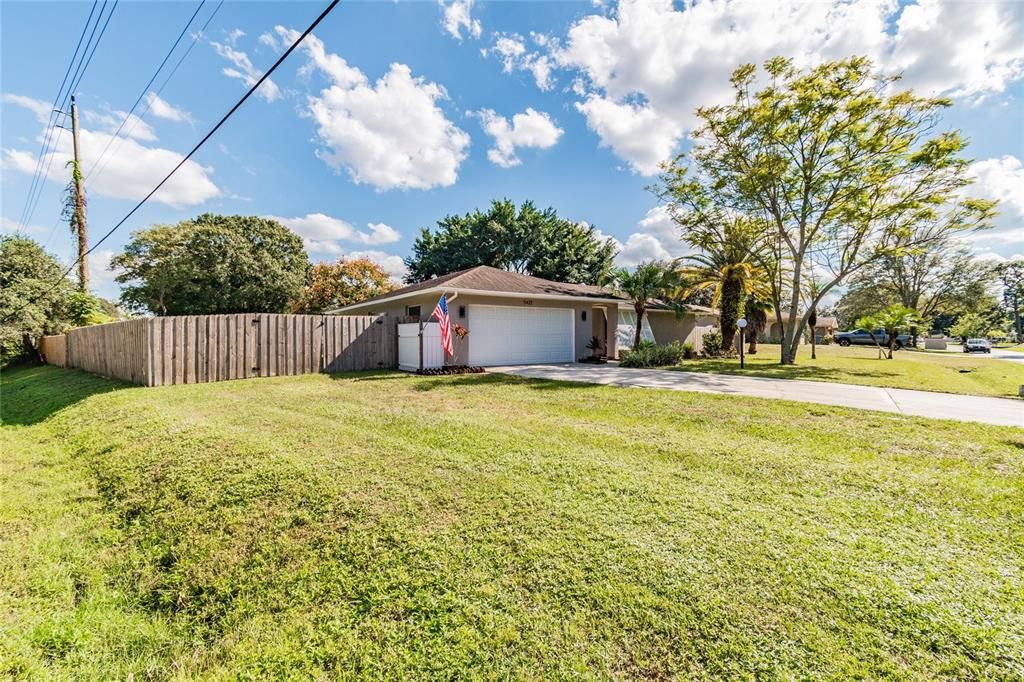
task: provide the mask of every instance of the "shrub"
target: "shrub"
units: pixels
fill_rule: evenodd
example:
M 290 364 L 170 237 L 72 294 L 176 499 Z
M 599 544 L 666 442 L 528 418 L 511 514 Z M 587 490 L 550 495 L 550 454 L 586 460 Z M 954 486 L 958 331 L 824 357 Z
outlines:
M 694 343 L 690 342 L 683 343 L 682 352 L 682 358 L 687 360 L 691 360 L 696 358 L 698 354 L 697 353 Z
M 642 341 L 632 350 L 622 352 L 620 365 L 624 367 L 657 367 L 677 364 L 684 354 L 684 346 L 677 341 L 662 345 L 658 345 L 650 341 Z
M 720 332 L 714 332 L 703 335 L 702 356 L 710 358 L 714 358 L 722 356 L 722 336 Z

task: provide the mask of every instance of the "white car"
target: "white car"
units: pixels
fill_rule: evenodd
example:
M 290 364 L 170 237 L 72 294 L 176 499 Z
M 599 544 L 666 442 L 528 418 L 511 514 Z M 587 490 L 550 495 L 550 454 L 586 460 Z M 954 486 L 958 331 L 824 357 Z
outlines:
M 979 338 L 970 338 L 963 346 L 963 350 L 965 353 L 978 352 L 991 353 L 991 344 L 987 339 Z

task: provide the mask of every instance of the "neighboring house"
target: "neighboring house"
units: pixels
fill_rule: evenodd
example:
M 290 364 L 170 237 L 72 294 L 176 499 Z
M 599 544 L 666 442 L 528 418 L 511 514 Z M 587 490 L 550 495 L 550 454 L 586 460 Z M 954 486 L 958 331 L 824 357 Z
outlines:
M 631 302 L 608 288 L 556 282 L 486 266 L 479 266 L 414 284 L 383 295 L 326 312 L 341 315 L 391 314 L 429 320 L 441 294 L 447 294 L 451 324 L 461 324 L 470 332 L 464 340 L 455 339 L 456 356 L 449 363 L 481 366 L 572 362 L 590 355 L 587 345 L 594 335 L 600 339 L 608 357 L 615 358 L 620 350 L 631 345 L 635 328 L 635 315 Z M 680 317 L 660 303 L 652 303 L 653 308 L 644 319 L 643 336 L 661 343 L 690 341 L 698 346 L 703 334 L 717 325 L 717 311 L 693 305 Z
M 776 313 L 770 310 L 767 314 L 768 322 L 758 342 L 769 343 L 780 343 L 783 336 L 783 329 L 789 321 L 789 314 L 784 310 L 782 316 L 783 322 L 781 326 L 776 319 Z M 819 316 L 815 325 L 815 336 L 816 342 L 820 342 L 827 337 L 832 337 L 839 328 L 837 318 L 832 316 Z M 801 335 L 801 343 L 808 342 L 809 338 L 806 327 Z

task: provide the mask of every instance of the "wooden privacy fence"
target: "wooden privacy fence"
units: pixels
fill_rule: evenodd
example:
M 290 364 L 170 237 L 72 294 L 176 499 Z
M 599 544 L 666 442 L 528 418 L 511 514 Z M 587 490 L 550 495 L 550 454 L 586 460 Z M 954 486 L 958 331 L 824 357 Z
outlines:
M 49 364 L 73 367 L 147 386 L 212 382 L 244 378 L 302 374 L 324 371 L 329 373 L 394 367 L 397 363 L 396 319 L 385 316 L 343 316 L 256 314 L 234 314 L 145 318 L 76 329 L 60 337 L 44 337 L 43 354 Z M 62 341 L 65 350 L 62 364 L 58 363 Z
M 60 367 L 65 367 L 66 363 L 66 335 L 43 336 L 40 342 L 40 353 L 48 364 Z

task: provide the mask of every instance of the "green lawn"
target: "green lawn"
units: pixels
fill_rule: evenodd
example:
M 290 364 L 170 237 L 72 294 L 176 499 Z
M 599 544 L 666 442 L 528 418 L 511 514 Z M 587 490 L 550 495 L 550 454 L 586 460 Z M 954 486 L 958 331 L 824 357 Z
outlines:
M 759 344 L 759 353 L 745 356 L 745 370 L 739 368 L 739 359 L 715 360 L 700 359 L 683 361 L 673 370 L 713 373 L 740 374 L 778 378 L 835 382 L 986 396 L 1017 397 L 1020 384 L 1024 386 L 1024 364 L 974 355 L 904 350 L 895 352 L 892 360 L 878 358 L 877 349 L 861 346 L 841 347 L 837 345 L 818 346 L 815 361 L 810 358 L 810 345 L 801 346 L 795 366 L 779 365 L 779 345 Z
M 107 679 L 283 678 L 498 679 L 652 678 L 1021 679 L 1024 666 L 1024 430 L 725 396 L 567 384 L 490 375 L 424 379 L 388 373 L 336 378 L 320 375 L 147 389 L 130 387 L 75 371 L 34 367 L 4 373 L 0 521 L 0 677 Z

